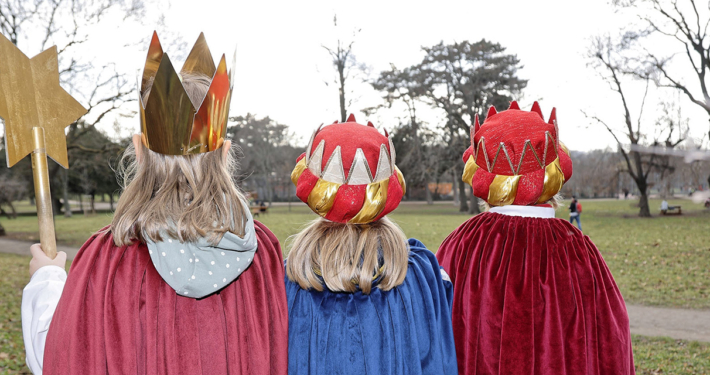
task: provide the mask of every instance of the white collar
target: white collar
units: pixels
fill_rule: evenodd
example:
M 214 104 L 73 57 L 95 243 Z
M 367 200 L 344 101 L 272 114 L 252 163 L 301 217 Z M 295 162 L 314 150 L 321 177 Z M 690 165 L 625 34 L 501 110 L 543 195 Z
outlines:
M 504 215 L 513 216 L 537 218 L 555 218 L 555 211 L 553 207 L 531 206 L 508 205 L 504 206 L 500 206 L 492 207 L 489 212 L 492 212 Z

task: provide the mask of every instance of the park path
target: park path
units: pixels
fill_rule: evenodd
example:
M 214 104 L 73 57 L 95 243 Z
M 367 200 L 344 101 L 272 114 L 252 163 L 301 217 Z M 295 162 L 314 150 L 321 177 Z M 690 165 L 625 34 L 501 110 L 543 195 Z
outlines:
M 655 307 L 636 305 L 627 305 L 630 322 L 631 333 L 647 336 L 661 336 L 694 341 L 710 342 L 710 310 L 696 310 Z M 28 242 L 0 238 L 0 253 L 9 253 L 30 256 L 29 247 L 30 243 Z M 76 254 L 79 248 L 63 246 L 58 246 L 58 251 L 65 251 L 71 261 Z

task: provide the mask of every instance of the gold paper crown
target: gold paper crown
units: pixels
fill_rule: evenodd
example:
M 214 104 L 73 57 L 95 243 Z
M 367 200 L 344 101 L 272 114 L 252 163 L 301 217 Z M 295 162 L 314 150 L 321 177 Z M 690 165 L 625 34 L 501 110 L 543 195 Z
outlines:
M 226 131 L 233 84 L 233 59 L 232 70 L 228 72 L 224 53 L 216 68 L 203 33 L 198 37 L 178 76 L 167 54 L 163 52 L 157 33 L 154 32 L 150 45 L 139 91 L 142 143 L 151 150 L 166 155 L 183 155 L 203 153 L 215 150 L 222 146 Z M 181 80 L 186 74 L 193 75 L 204 75 L 210 79 L 210 85 L 206 95 L 200 102 L 194 102 L 189 98 Z M 145 93 L 149 88 L 149 93 L 144 101 Z

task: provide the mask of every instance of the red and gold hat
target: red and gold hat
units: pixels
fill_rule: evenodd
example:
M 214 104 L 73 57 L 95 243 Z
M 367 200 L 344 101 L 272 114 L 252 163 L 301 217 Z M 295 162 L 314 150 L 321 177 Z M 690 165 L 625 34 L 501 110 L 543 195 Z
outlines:
M 404 178 L 395 164 L 395 152 L 391 138 L 386 131 L 384 136 L 370 122 L 366 126 L 357 123 L 352 113 L 345 123 L 336 122 L 324 127 L 320 127 L 313 133 L 305 153 L 300 156 L 291 176 L 292 181 L 297 188 L 297 196 L 311 208 L 314 212 L 328 220 L 341 223 L 364 224 L 376 221 L 395 209 L 401 201 L 406 189 Z
M 481 125 L 477 116 L 471 131 L 471 145 L 462 156 L 466 164 L 462 179 L 473 187 L 474 195 L 484 200 L 491 206 L 544 204 L 560 191 L 563 185 L 572 175 L 572 162 L 568 150 L 559 140 L 555 108 L 546 123 L 544 119 L 539 104 L 535 101 L 530 112 L 520 110 L 517 102 L 513 101 L 508 110 L 497 113 L 495 107 L 490 108 L 485 122 Z

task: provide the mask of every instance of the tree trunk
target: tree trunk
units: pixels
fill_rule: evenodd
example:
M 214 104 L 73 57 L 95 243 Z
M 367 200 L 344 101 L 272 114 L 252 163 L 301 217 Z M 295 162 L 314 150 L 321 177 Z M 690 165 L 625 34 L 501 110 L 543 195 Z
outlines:
M 639 210 L 640 208 L 639 215 L 641 217 L 651 217 L 648 199 L 647 188 L 646 183 L 638 180 L 637 185 L 639 189 Z
M 114 197 L 113 193 L 111 193 L 109 194 L 110 204 L 110 210 L 113 211 L 114 211 Z
M 473 194 L 473 187 L 471 187 L 471 200 L 468 213 L 476 215 L 480 213 L 479 202 L 478 198 Z
M 459 193 L 457 187 L 455 168 L 452 172 L 452 185 L 453 203 L 454 207 L 459 205 Z
M 0 222 L 0 236 L 5 236 L 6 234 L 6 232 L 4 228 Z
M 460 201 L 459 212 L 468 212 L 469 210 L 468 199 L 466 195 L 465 183 L 464 183 L 462 179 L 458 179 L 458 186 L 460 194 Z
M 64 209 L 64 216 L 68 218 L 72 217 L 72 213 L 69 201 L 68 184 L 68 170 L 65 169 L 62 176 L 63 193 Z
M 425 180 L 424 185 L 425 186 L 426 200 L 428 205 L 432 205 L 433 203 L 433 199 L 432 194 L 430 190 L 428 185 L 428 181 Z
M 96 213 L 95 208 L 95 195 L 93 192 L 90 196 L 90 211 L 92 215 Z
M 12 202 L 7 202 L 7 203 L 11 210 L 12 215 L 10 216 L 14 219 L 18 218 L 17 217 L 17 212 Z M 8 217 L 10 217 L 9 215 Z
M 345 98 L 345 72 L 344 74 L 345 66 L 345 61 L 342 61 L 342 63 L 338 65 L 338 69 L 340 82 L 339 93 L 339 97 L 341 117 L 341 122 L 345 122 L 347 118 L 347 114 L 345 106 L 346 101 Z

